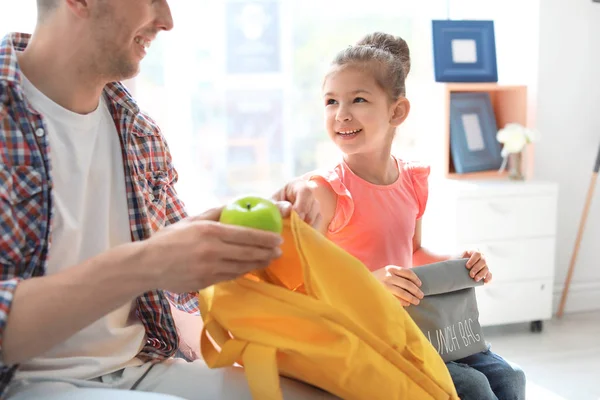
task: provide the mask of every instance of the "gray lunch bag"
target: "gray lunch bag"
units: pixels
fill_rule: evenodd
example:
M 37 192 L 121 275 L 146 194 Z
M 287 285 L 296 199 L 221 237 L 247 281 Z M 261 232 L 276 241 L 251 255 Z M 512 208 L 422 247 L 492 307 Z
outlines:
M 479 315 L 474 287 L 483 285 L 483 281 L 475 282 L 469 275 L 469 271 L 465 266 L 468 259 L 460 259 L 434 263 L 412 268 L 422 283 L 421 290 L 425 294 L 419 305 L 410 305 L 406 310 L 420 329 L 429 340 L 445 362 L 454 361 L 488 349 L 479 322 Z

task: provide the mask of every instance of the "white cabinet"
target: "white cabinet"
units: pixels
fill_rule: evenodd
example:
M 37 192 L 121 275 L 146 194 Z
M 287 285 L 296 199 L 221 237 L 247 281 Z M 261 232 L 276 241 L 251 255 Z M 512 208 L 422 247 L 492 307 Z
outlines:
M 432 180 L 427 208 L 424 216 L 422 240 L 423 246 L 437 252 L 457 254 L 466 249 L 480 249 L 485 255 L 493 275 L 493 281 L 476 289 L 481 324 L 485 326 L 550 319 L 552 314 L 552 302 L 555 265 L 558 187 L 556 183 L 533 181 L 517 182 L 502 180 L 469 181 L 453 180 Z

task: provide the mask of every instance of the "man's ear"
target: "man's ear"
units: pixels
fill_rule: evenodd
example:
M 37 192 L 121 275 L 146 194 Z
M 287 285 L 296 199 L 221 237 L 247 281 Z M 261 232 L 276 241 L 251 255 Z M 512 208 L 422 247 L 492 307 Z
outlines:
M 81 18 L 88 18 L 92 14 L 90 9 L 96 1 L 94 0 L 65 0 L 67 7 L 72 13 Z
M 392 106 L 391 112 L 392 112 L 390 123 L 392 126 L 397 127 L 402 124 L 407 117 L 410 111 L 410 104 L 409 100 L 404 97 L 401 97 L 397 100 L 396 100 Z

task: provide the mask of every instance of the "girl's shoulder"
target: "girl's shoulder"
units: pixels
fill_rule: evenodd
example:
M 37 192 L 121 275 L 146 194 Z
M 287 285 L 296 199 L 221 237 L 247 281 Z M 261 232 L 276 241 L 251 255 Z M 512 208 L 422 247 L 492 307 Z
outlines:
M 428 179 L 430 174 L 430 166 L 424 163 L 417 161 L 409 161 L 396 158 L 398 162 L 399 170 L 406 173 L 409 177 L 408 182 L 412 186 L 415 198 L 419 208 L 417 219 L 421 218 L 425 210 L 429 193 Z
M 423 179 L 427 180 L 430 174 L 430 165 L 426 164 L 419 161 L 411 160 L 406 160 L 396 157 L 397 163 L 398 161 L 398 166 L 401 171 L 405 171 L 414 179 Z
M 313 192 L 319 203 L 329 233 L 334 233 L 338 232 L 347 225 L 354 212 L 354 203 L 352 195 L 346 186 L 343 181 L 343 169 L 342 164 L 338 164 L 333 167 L 315 170 L 302 176 L 312 183 Z

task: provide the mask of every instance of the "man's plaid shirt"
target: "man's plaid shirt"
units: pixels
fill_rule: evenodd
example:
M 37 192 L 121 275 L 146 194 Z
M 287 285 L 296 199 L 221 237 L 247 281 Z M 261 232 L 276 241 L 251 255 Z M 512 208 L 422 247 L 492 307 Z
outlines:
M 2 340 L 15 290 L 20 281 L 45 274 L 48 252 L 51 241 L 52 211 L 52 179 L 48 140 L 45 131 L 44 117 L 35 111 L 24 96 L 16 53 L 25 49 L 30 38 L 27 34 L 8 34 L 0 43 L 0 352 L 2 348 Z M 119 82 L 106 85 L 104 94 L 121 139 L 132 241 L 144 240 L 163 226 L 177 222 L 186 216 L 185 210 L 173 187 L 177 179 L 167 144 L 154 121 L 142 113 L 127 90 Z M 177 295 L 160 291 L 153 291 L 140 296 L 136 303 L 136 311 L 146 330 L 146 342 L 138 357 L 145 361 L 159 361 L 173 355 L 178 348 L 178 339 L 168 299 L 185 311 L 197 312 L 197 300 L 193 294 Z M 5 391 L 18 365 L 4 365 L 0 362 L 0 398 Z

